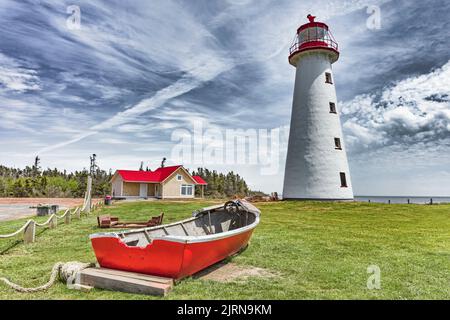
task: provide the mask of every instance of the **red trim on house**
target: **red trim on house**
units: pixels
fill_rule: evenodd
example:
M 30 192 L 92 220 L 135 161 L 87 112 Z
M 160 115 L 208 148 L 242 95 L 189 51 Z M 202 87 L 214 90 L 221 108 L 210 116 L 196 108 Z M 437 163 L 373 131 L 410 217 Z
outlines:
M 139 182 L 154 183 L 158 183 L 162 182 L 169 176 L 174 172 L 182 166 L 174 166 L 172 167 L 159 168 L 154 171 L 142 171 L 120 170 L 117 171 L 124 181 L 129 182 Z
M 208 184 L 202 177 L 198 176 L 192 176 L 195 181 L 196 181 L 197 185 L 208 185 Z
M 117 170 L 117 174 L 121 176 L 124 182 L 143 183 L 162 183 L 179 169 L 182 168 L 184 169 L 183 166 L 179 165 L 175 166 L 160 168 L 154 171 L 143 171 L 121 170 Z M 187 170 L 185 170 L 192 178 L 198 185 L 208 185 L 201 177 L 196 176 L 192 177 Z

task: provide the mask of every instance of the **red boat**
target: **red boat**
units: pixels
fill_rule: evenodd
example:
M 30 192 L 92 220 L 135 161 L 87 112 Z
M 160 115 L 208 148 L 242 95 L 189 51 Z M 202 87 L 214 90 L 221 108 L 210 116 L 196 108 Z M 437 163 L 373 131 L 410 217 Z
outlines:
M 237 253 L 246 247 L 254 230 L 260 221 L 260 211 L 250 203 L 243 200 L 230 201 L 223 205 L 206 208 L 193 213 L 193 218 L 175 223 L 156 227 L 112 233 L 95 234 L 90 236 L 93 248 L 98 261 L 101 267 L 171 278 L 180 279 L 194 274 L 228 257 Z

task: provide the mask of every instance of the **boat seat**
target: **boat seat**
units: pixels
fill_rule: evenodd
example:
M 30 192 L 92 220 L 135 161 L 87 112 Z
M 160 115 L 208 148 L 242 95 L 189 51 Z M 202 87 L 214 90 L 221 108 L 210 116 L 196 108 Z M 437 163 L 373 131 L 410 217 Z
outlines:
M 133 241 L 129 241 L 125 243 L 126 245 L 130 247 L 134 247 L 138 245 L 139 241 L 140 240 L 131 240 Z

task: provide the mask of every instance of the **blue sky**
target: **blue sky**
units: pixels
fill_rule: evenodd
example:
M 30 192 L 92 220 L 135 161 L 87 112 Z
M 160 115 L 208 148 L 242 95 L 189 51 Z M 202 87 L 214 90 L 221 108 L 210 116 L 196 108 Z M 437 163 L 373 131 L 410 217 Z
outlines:
M 170 157 L 175 143 L 172 139 L 173 131 L 182 129 L 191 130 L 193 120 L 202 121 L 207 127 L 219 130 L 232 129 L 286 129 L 289 124 L 295 69 L 287 63 L 288 50 L 298 26 L 306 22 L 306 14 L 311 13 L 328 23 L 340 46 L 341 58 L 333 67 L 355 194 L 364 195 L 450 195 L 450 53 L 448 41 L 450 37 L 450 4 L 446 1 L 334 1 L 240 0 L 88 1 L 2 0 L 0 4 L 2 27 L 0 43 L 0 164 L 19 167 L 31 164 L 35 155 L 40 154 L 43 166 L 74 170 L 89 166 L 89 154 L 97 153 L 100 167 L 107 169 L 137 169 L 141 161 L 152 168 L 158 167 L 162 157 Z M 268 191 L 281 191 L 284 172 L 286 134 L 281 134 L 280 166 L 274 175 L 261 175 L 261 165 L 222 164 L 208 163 L 208 167 L 220 170 L 233 170 L 243 175 L 253 188 Z M 367 7 L 374 5 L 381 9 L 381 30 L 367 29 Z M 66 10 L 72 4 L 81 8 L 81 30 L 69 29 L 66 21 L 70 15 Z M 193 170 L 198 164 L 186 164 Z

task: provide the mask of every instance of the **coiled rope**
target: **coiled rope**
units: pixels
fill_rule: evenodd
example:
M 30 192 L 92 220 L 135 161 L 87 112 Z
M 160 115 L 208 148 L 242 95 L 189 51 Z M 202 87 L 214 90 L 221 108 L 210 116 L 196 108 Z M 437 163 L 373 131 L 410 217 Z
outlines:
M 19 292 L 25 293 L 29 293 L 47 290 L 55 283 L 58 277 L 61 281 L 66 282 L 70 279 L 75 279 L 76 275 L 83 270 L 90 267 L 95 265 L 91 263 L 70 262 L 66 263 L 58 262 L 53 266 L 49 281 L 45 284 L 41 286 L 32 288 L 26 288 L 12 282 L 6 278 L 0 278 L 0 281 L 4 282 L 8 286 L 13 289 Z

